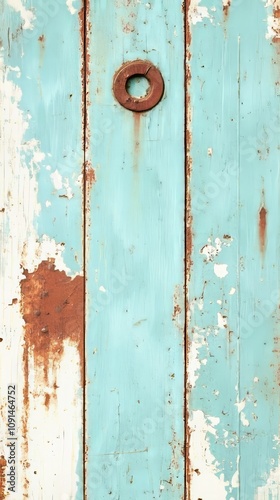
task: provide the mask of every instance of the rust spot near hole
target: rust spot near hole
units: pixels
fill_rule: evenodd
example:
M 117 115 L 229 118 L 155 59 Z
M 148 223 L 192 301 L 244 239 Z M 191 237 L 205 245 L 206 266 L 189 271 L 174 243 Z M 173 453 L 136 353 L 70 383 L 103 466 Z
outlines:
M 266 238 L 267 218 L 267 211 L 265 207 L 263 206 L 262 206 L 259 212 L 259 236 L 260 250 L 262 254 L 264 253 L 266 244 Z
M 0 456 L 0 500 L 4 500 L 5 498 L 5 490 L 6 480 L 5 471 L 7 464 L 7 462 L 4 456 L 2 456 L 4 455 Z
M 141 113 L 133 112 L 134 128 L 134 170 L 137 171 L 138 169 L 138 163 L 140 148 L 140 141 L 141 121 Z
M 39 36 L 38 41 L 42 43 L 46 42 L 45 41 L 45 36 L 42 34 L 43 35 Z

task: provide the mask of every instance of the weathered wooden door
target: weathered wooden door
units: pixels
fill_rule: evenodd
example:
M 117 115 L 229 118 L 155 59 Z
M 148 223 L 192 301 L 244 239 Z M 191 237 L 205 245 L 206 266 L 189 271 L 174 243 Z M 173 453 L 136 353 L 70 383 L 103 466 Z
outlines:
M 77 0 L 4 0 L 1 6 L 1 120 L 0 225 L 1 242 L 0 429 L 0 498 L 45 500 L 162 499 L 179 500 L 280 500 L 279 444 L 279 193 L 279 130 L 280 4 L 278 0 L 188 0 L 185 5 L 176 0 L 86 0 L 83 5 Z

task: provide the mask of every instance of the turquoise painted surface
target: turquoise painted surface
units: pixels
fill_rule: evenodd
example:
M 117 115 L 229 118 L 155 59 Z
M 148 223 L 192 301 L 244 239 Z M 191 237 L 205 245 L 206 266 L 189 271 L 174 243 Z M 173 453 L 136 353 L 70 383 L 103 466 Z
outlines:
M 196 373 L 198 377 L 190 396 L 190 412 L 202 411 L 209 424 L 209 417 L 219 417 L 219 423 L 215 426 L 216 434 L 207 433 L 210 449 L 217 462 L 216 476 L 226 483 L 224 495 L 216 496 L 213 490 L 211 498 L 242 499 L 279 499 L 280 481 L 277 471 L 270 487 L 264 488 L 272 471 L 276 471 L 279 460 L 279 448 L 276 437 L 279 433 L 279 200 L 279 83 L 279 57 L 277 53 L 277 44 L 266 38 L 268 15 L 272 16 L 272 9 L 265 8 L 265 1 L 232 1 L 226 17 L 221 2 L 210 2 L 202 1 L 209 15 L 191 26 L 192 38 L 190 49 L 192 56 L 190 64 L 192 76 L 190 85 L 192 120 L 192 139 L 191 156 L 193 160 L 191 183 L 194 240 L 192 276 L 190 283 L 190 298 L 193 303 L 191 319 L 190 340 L 194 342 L 197 334 L 206 340 L 199 350 L 199 360 L 207 360 Z M 262 237 L 260 227 L 260 213 L 262 206 L 266 212 L 266 229 Z M 215 275 L 223 269 L 214 264 L 226 264 L 228 273 L 223 279 Z M 232 477 L 239 471 L 239 484 Z M 201 311 L 197 305 L 202 300 L 204 305 Z
M 91 189 L 88 223 L 87 274 L 87 332 L 86 336 L 87 390 L 87 441 L 88 445 L 87 476 L 88 497 L 102 499 L 182 498 L 184 491 L 184 459 L 182 452 L 184 441 L 183 416 L 184 367 L 183 352 L 183 313 L 173 320 L 174 302 L 182 301 L 184 273 L 184 72 L 183 15 L 180 2 L 174 1 L 171 10 L 168 1 L 128 2 L 120 0 L 114 2 L 96 1 L 91 4 L 90 77 L 90 124 L 91 136 L 88 157 L 95 171 L 96 181 Z M 113 75 L 123 62 L 138 58 L 148 59 L 158 66 L 162 73 L 166 87 L 164 98 L 152 111 L 136 115 L 120 106 L 114 99 L 112 91 Z

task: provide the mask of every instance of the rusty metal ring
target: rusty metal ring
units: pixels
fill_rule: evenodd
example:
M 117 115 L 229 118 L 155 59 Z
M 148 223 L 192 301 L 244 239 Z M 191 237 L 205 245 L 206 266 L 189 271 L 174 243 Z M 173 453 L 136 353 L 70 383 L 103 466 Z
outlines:
M 124 63 L 121 67 L 115 74 L 113 84 L 113 90 L 115 97 L 122 106 L 129 110 L 136 112 L 148 111 L 158 104 L 163 95 L 164 89 L 164 82 L 160 72 L 150 61 L 140 60 L 135 60 Z M 138 76 L 140 75 L 145 77 L 148 81 L 150 86 L 146 95 L 142 97 L 131 96 L 127 90 L 127 80 L 133 76 Z

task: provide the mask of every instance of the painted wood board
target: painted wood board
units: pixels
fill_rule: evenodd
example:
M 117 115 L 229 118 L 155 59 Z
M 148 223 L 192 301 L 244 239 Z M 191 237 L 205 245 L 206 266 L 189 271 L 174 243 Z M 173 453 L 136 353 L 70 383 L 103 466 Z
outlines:
M 162 1 L 140 2 L 119 0 L 115 2 L 97 1 L 91 3 L 87 19 L 90 25 L 89 64 L 89 142 L 87 158 L 95 172 L 95 178 L 88 194 L 86 267 L 87 283 L 86 358 L 87 389 L 86 438 L 88 447 L 86 471 L 86 489 L 88 497 L 101 499 L 184 498 L 184 204 L 184 21 L 181 3 Z M 134 113 L 121 106 L 114 98 L 112 88 L 114 74 L 124 62 L 137 59 L 149 60 L 161 70 L 165 84 L 164 97 L 155 108 L 144 113 Z M 131 90 L 137 92 L 137 84 Z
M 83 332 L 84 310 L 83 245 L 83 181 L 82 177 L 84 157 L 82 96 L 79 4 L 60 0 L 27 2 L 8 0 L 1 4 L 1 170 L 0 194 L 1 254 L 0 260 L 1 306 L 0 379 L 1 409 L 0 430 L 1 480 L 0 497 L 15 499 L 83 499 L 83 428 Z
M 188 378 L 191 388 L 189 396 L 189 418 L 190 459 L 188 499 L 224 500 L 276 500 L 280 497 L 279 444 L 279 180 L 279 2 L 237 1 L 228 2 L 191 1 L 189 5 L 189 93 L 191 102 L 188 116 L 191 139 L 190 154 L 192 169 L 190 180 L 191 208 L 193 238 L 192 263 L 189 285 L 190 322 L 189 329 L 190 343 Z

